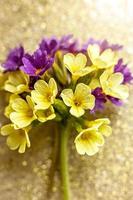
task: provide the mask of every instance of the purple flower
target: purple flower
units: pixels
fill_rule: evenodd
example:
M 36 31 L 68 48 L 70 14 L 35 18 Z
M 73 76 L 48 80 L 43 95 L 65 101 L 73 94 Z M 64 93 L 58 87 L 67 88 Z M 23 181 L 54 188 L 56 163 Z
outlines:
M 103 41 L 92 39 L 94 38 L 90 38 L 87 43 L 84 44 L 82 48 L 82 51 L 85 52 L 86 52 L 87 48 L 89 45 L 98 44 L 100 46 L 101 52 L 102 52 L 107 49 L 109 48 L 113 50 L 113 51 L 117 51 L 122 49 L 124 47 L 122 45 L 114 44 L 109 44 L 107 40 L 101 40 Z
M 53 62 L 53 58 L 50 58 L 45 50 L 44 52 L 43 50 L 43 52 L 39 49 L 37 50 L 32 54 L 34 55 L 26 54 L 25 54 L 22 60 L 23 64 L 24 65 L 20 67 L 20 69 L 30 76 L 39 76 L 43 75 L 46 70 L 47 70 L 52 66 Z
M 73 35 L 65 35 L 67 36 L 62 36 L 62 39 L 61 37 L 59 44 L 60 42 L 59 49 L 60 50 L 62 50 L 66 52 L 75 53 L 79 52 L 78 45 L 78 40 L 74 39 L 73 41 Z
M 57 37 L 48 38 L 44 38 L 39 45 L 39 47 L 41 50 L 42 51 L 46 51 L 48 55 L 53 56 L 54 56 L 57 51 L 60 50 L 64 51 L 65 52 L 69 52 L 73 53 L 78 52 L 78 41 L 72 39 L 72 35 L 67 35 L 65 36 L 64 36 L 60 39 L 55 38 Z
M 39 49 L 40 48 L 42 52 L 46 51 L 48 55 L 54 56 L 55 52 L 59 49 L 59 40 L 55 37 L 51 37 L 53 38 L 44 38 L 39 45 Z
M 109 100 L 114 104 L 118 106 L 122 106 L 123 104 L 123 103 L 120 99 L 107 95 L 107 99 Z
M 104 107 L 104 103 L 106 103 L 107 99 L 106 100 L 106 95 L 103 93 L 102 88 L 98 87 L 92 91 L 92 93 L 95 97 L 95 107 L 94 107 L 92 111 L 91 109 L 91 113 L 93 113 L 98 110 L 102 110 Z
M 14 71 L 18 69 L 22 64 L 22 59 L 24 55 L 24 49 L 21 45 L 20 47 L 17 47 L 11 50 L 8 55 L 6 61 L 1 65 L 4 67 L 5 71 Z
M 123 83 L 126 84 L 124 83 L 129 83 L 133 80 L 133 76 L 130 70 L 127 65 L 128 64 L 124 64 L 123 61 L 123 59 L 119 59 L 117 64 L 115 66 L 114 71 L 117 72 L 121 72 L 123 74 L 124 78 Z

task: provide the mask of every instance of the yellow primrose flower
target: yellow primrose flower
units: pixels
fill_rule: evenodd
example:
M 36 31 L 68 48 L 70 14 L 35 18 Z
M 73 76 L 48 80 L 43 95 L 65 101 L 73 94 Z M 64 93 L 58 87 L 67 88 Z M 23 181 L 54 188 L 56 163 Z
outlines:
M 24 72 L 20 71 L 14 71 L 16 72 L 11 72 L 8 77 L 8 79 L 5 83 L 5 90 L 10 92 L 12 93 L 19 94 L 24 92 L 25 91 L 29 91 L 28 82 L 29 84 L 29 78 Z
M 99 151 L 99 147 L 104 145 L 104 139 L 103 134 L 104 136 L 108 136 L 112 133 L 111 128 L 109 125 L 110 121 L 108 119 L 104 118 L 103 119 L 99 119 L 89 122 L 88 121 L 89 128 L 85 129 L 82 130 L 76 138 L 75 141 L 76 148 L 78 153 L 82 155 L 86 154 L 85 153 L 90 156 L 94 155 L 95 154 Z
M 76 56 L 71 53 L 66 53 L 68 54 L 64 55 L 64 64 L 66 67 L 71 73 L 74 79 L 78 79 L 80 77 L 84 76 L 93 71 L 94 70 L 90 67 L 86 66 L 87 60 L 86 56 L 84 54 L 80 53 L 79 52 Z
M 89 45 L 87 50 L 88 52 L 89 57 L 93 65 L 92 68 L 97 69 L 102 69 L 111 67 L 115 65 L 117 60 L 116 59 L 116 52 L 112 51 L 111 49 L 107 49 L 101 53 L 100 54 L 100 49 L 99 45 L 95 44 L 93 45 Z
M 13 124 L 8 124 L 4 126 L 1 129 L 1 134 L 4 136 L 8 136 L 7 139 L 7 143 L 8 147 L 12 150 L 14 150 L 18 149 L 19 154 L 20 153 L 24 153 L 26 148 L 27 147 L 25 146 L 30 147 L 30 142 L 28 134 L 29 128 L 25 129 L 15 129 Z
M 82 116 L 85 112 L 86 109 L 93 109 L 93 108 L 95 104 L 95 97 L 91 94 L 91 90 L 90 87 L 82 83 L 79 83 L 76 87 L 74 94 L 72 90 L 73 89 L 65 89 L 62 91 L 61 96 L 64 102 L 67 106 L 71 107 L 70 112 L 73 116 L 78 117 Z
M 19 95 L 15 94 L 11 94 L 9 98 L 9 104 L 6 106 L 5 111 L 4 113 L 7 118 L 10 118 L 10 114 L 14 111 L 12 107 L 12 103 L 13 103 L 15 99 L 20 98 Z
M 35 113 L 37 117 L 37 119 L 41 122 L 46 122 L 46 121 L 54 119 L 56 116 L 54 110 L 52 106 L 51 105 L 48 109 L 44 110 L 39 110 L 35 111 Z
M 97 129 L 89 128 L 87 129 L 85 129 L 76 137 L 75 142 L 76 147 L 77 151 L 80 155 L 84 155 L 85 153 L 90 156 L 91 156 L 97 153 L 99 149 L 99 147 L 103 145 L 104 144 L 104 140 L 102 135 L 98 133 L 99 132 L 95 130 Z
M 127 86 L 123 84 L 122 85 L 123 79 L 124 78 L 122 74 L 123 73 L 117 72 L 118 73 L 113 73 L 109 70 L 105 70 L 100 77 L 100 82 L 103 90 L 105 94 L 118 98 L 123 100 L 127 98 L 129 94 L 129 91 L 128 86 Z
M 15 127 L 22 128 L 29 126 L 32 122 L 33 121 L 37 118 L 34 111 L 34 104 L 30 96 L 27 96 L 26 98 L 26 102 L 24 99 L 20 98 L 15 99 L 13 103 L 12 102 L 12 107 L 13 111 L 10 115 L 10 120 L 17 126 Z
M 43 80 L 39 80 L 35 83 L 34 88 L 36 89 L 32 91 L 31 94 L 32 98 L 37 105 L 34 107 L 39 110 L 43 110 L 49 108 L 53 103 L 54 105 L 54 101 L 58 91 L 57 89 L 57 85 L 54 79 L 52 77 L 49 81 L 49 83 L 47 83 Z

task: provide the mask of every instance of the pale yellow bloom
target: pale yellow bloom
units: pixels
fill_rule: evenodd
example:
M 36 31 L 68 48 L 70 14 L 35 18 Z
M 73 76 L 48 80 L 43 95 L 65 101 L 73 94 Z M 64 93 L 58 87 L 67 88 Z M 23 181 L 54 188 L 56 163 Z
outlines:
M 18 94 L 22 93 L 26 91 L 29 91 L 29 85 L 28 87 L 29 82 L 29 78 L 24 72 L 20 71 L 14 71 L 16 72 L 11 72 L 8 76 L 8 78 L 6 82 L 5 83 L 5 90 L 12 93 Z
M 93 45 L 89 45 L 87 50 L 88 52 L 88 54 L 93 66 L 91 67 L 97 69 L 102 69 L 111 67 L 115 65 L 117 61 L 116 56 L 116 52 L 112 51 L 111 49 L 107 49 L 101 53 L 100 54 L 100 49 L 99 45 L 95 44 Z
M 52 77 L 49 81 L 49 83 L 47 83 L 43 80 L 38 80 L 35 84 L 34 88 L 36 89 L 31 92 L 31 94 L 32 98 L 36 104 L 36 109 L 41 110 L 43 110 L 49 108 L 53 103 L 54 105 L 54 101 L 58 91 L 57 89 L 57 85 L 54 79 Z
M 64 55 L 64 64 L 66 67 L 71 73 L 74 78 L 77 79 L 80 77 L 84 76 L 93 71 L 94 70 L 90 67 L 86 66 L 87 62 L 87 59 L 85 55 L 81 53 L 78 53 L 76 56 L 71 53 L 66 53 L 68 54 Z
M 91 90 L 90 87 L 82 83 L 79 83 L 76 87 L 74 94 L 72 90 L 73 89 L 64 89 L 61 94 L 61 96 L 64 102 L 67 106 L 71 107 L 70 110 L 70 112 L 73 116 L 78 117 L 82 116 L 85 112 L 85 110 L 89 109 L 93 109 L 93 108 L 95 104 L 95 97 L 91 94 Z
M 44 110 L 39 110 L 35 111 L 35 113 L 37 117 L 37 119 L 41 122 L 46 122 L 46 121 L 54 119 L 56 116 L 54 110 L 52 106 L 51 105 L 48 109 Z
M 29 129 L 30 128 L 22 129 L 15 129 L 13 124 L 9 124 L 4 126 L 1 128 L 1 134 L 4 136 L 8 136 L 7 139 L 7 143 L 8 147 L 12 150 L 14 150 L 18 149 L 19 154 L 20 153 L 24 153 L 26 148 L 27 147 L 25 146 L 30 147 L 30 142 L 28 133 Z
M 123 79 L 124 78 L 122 73 L 118 72 L 117 73 L 113 73 L 109 70 L 105 70 L 101 76 L 100 77 L 100 82 L 103 90 L 105 94 L 118 98 L 123 100 L 127 98 L 129 94 L 129 90 L 128 86 L 127 86 L 123 84 L 122 85 Z
M 20 98 L 15 99 L 13 103 L 12 104 L 13 113 L 12 111 L 10 115 L 10 120 L 17 126 L 15 127 L 22 128 L 29 126 L 36 118 L 37 118 L 34 112 L 34 104 L 30 96 L 27 96 L 26 98 L 26 102 L 24 99 Z
M 86 154 L 85 153 L 90 156 L 94 155 L 95 154 L 99 151 L 99 147 L 104 145 L 104 137 L 102 136 L 109 136 L 111 134 L 112 130 L 110 126 L 109 127 L 110 121 L 108 119 L 104 118 L 103 119 L 99 119 L 89 122 L 86 125 L 90 128 L 84 129 L 82 130 L 76 138 L 75 141 L 76 148 L 78 153 L 82 155 Z

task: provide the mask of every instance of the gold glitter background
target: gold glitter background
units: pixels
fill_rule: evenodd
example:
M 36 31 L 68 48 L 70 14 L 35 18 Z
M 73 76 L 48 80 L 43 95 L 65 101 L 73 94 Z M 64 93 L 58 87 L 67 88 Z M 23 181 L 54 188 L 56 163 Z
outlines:
M 84 41 L 91 36 L 100 39 L 106 38 L 111 42 L 125 45 L 125 49 L 123 54 L 126 60 L 129 60 L 131 68 L 133 65 L 133 14 L 132 15 L 133 5 L 131 0 L 114 0 L 110 1 L 102 0 L 60 0 L 56 1 L 52 0 L 0 0 L 0 62 L 4 59 L 6 54 L 10 48 L 22 42 L 27 50 L 33 51 L 37 44 L 44 35 L 50 36 L 55 35 L 60 36 L 64 34 L 72 33 L 77 37 Z M 133 88 L 131 87 L 129 100 L 124 106 L 120 108 L 111 107 L 103 114 L 110 117 L 112 121 L 113 131 L 113 135 L 107 139 L 105 145 L 98 154 L 90 158 L 86 156 L 82 157 L 77 154 L 73 142 L 74 138 L 72 137 L 69 144 L 71 185 L 72 193 L 72 200 L 133 200 L 133 109 Z M 51 151 L 53 143 L 52 134 L 47 126 L 44 131 L 39 128 L 37 133 L 35 130 L 31 136 L 31 141 L 32 147 L 24 155 L 20 155 L 16 152 L 10 151 L 5 144 L 5 138 L 0 137 L 0 200 L 47 200 L 46 194 L 49 171 L 51 163 Z M 55 184 L 53 188 L 52 200 L 61 200 L 59 174 L 57 170 L 55 178 Z M 2 124 L 5 120 L 2 116 L 3 110 L 3 99 L 1 93 L 0 102 L 0 120 Z

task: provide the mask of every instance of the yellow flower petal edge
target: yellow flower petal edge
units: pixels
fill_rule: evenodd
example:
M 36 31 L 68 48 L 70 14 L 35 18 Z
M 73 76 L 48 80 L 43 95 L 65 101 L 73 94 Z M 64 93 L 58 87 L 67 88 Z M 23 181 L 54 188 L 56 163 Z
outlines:
M 74 94 L 72 90 L 73 89 L 64 89 L 61 94 L 61 96 L 65 104 L 69 107 L 72 107 L 70 108 L 70 112 L 73 116 L 77 117 L 81 117 L 85 112 L 85 110 L 89 109 L 93 109 L 95 104 L 95 97 L 91 94 L 91 90 L 90 87 L 82 83 L 79 83 L 76 87 Z
M 5 136 L 9 136 L 7 138 L 7 143 L 8 147 L 12 150 L 14 150 L 18 149 L 19 154 L 20 153 L 24 153 L 27 146 L 29 149 L 30 145 L 30 142 L 28 133 L 29 129 L 30 128 L 20 129 L 15 129 L 13 124 L 8 124 L 4 126 L 1 129 L 1 135 Z
M 11 94 L 9 98 L 9 103 L 6 107 L 4 113 L 4 115 L 8 118 L 10 118 L 10 114 L 13 112 L 12 103 L 13 103 L 15 99 L 20 98 L 19 95 L 13 94 Z

